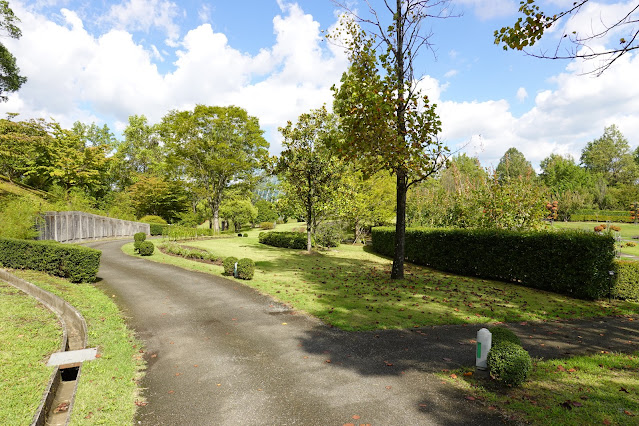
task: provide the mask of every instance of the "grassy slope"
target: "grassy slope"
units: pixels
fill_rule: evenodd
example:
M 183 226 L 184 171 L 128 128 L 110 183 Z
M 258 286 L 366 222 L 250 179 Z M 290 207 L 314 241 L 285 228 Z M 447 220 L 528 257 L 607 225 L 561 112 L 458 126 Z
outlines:
M 138 397 L 137 379 L 143 366 L 142 355 L 139 350 L 140 344 L 126 326 L 119 310 L 109 297 L 91 284 L 73 284 L 65 280 L 34 271 L 13 271 L 14 274 L 37 285 L 42 288 L 62 297 L 79 310 L 86 320 L 89 332 L 89 347 L 99 347 L 100 358 L 83 364 L 82 371 L 70 424 L 110 424 L 117 425 L 132 424 L 136 408 L 135 402 Z
M 391 261 L 368 251 L 362 246 L 341 245 L 338 249 L 309 255 L 302 251 L 276 248 L 259 244 L 257 240 L 258 230 L 251 230 L 248 238 L 237 238 L 189 241 L 184 244 L 205 248 L 218 256 L 251 257 L 256 263 L 256 271 L 254 279 L 245 283 L 326 322 L 346 330 L 358 330 L 417 327 L 444 324 L 538 321 L 557 319 L 636 314 L 639 304 L 614 300 L 611 305 L 605 301 L 590 302 L 501 282 L 452 275 L 413 265 L 407 265 L 406 279 L 401 281 L 389 280 Z M 157 251 L 149 260 L 175 264 L 182 267 L 220 275 L 223 268 L 164 255 Z M 298 223 L 277 227 L 282 230 L 300 226 Z M 132 244 L 122 248 L 129 254 L 133 254 Z
M 60 350 L 62 339 L 62 328 L 55 314 L 21 291 L 0 281 L 0 394 L 2 398 L 0 405 L 0 418 L 3 424 L 25 424 L 30 421 L 39 405 L 44 391 L 54 368 L 45 366 L 50 354 Z

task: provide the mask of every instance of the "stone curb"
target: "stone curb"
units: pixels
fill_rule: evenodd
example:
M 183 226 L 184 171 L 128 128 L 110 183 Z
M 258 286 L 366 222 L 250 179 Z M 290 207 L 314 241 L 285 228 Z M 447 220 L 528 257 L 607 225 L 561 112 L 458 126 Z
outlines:
M 83 349 L 87 346 L 88 334 L 86 322 L 80 313 L 66 301 L 59 297 L 11 274 L 4 269 L 0 269 L 0 279 L 23 291 L 40 302 L 57 315 L 63 327 L 63 335 L 61 347 L 61 351 Z M 40 426 L 45 424 L 47 415 L 51 408 L 58 387 L 61 381 L 60 367 L 58 365 L 52 374 L 30 426 Z M 67 424 L 71 413 L 75 397 L 75 393 L 80 376 L 81 366 L 80 366 L 67 413 Z

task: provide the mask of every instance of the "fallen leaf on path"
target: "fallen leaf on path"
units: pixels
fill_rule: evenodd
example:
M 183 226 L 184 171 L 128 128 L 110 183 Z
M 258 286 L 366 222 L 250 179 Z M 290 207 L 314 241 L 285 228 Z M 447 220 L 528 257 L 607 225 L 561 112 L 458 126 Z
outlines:
M 385 388 L 388 390 L 392 389 L 392 386 L 386 386 Z
M 421 408 L 427 407 L 427 404 L 422 404 L 424 403 L 420 404 L 419 403 L 419 407 L 423 407 Z
M 476 399 L 475 397 L 471 396 L 467 396 L 466 399 L 470 401 L 475 401 Z
M 449 376 L 453 379 L 456 379 L 457 377 L 457 375 L 456 374 L 452 374 Z
M 464 376 L 472 376 L 473 374 L 473 372 L 469 372 L 471 371 L 463 373 Z
M 624 410 L 624 414 L 628 415 L 629 416 L 633 416 L 635 415 L 631 412 L 627 410 Z
M 325 363 L 331 363 L 331 361 L 332 360 L 329 359 L 325 360 Z
M 54 413 L 57 413 L 64 412 L 68 411 L 70 405 L 69 402 L 62 402 L 54 409 Z
M 142 407 L 148 405 L 148 403 L 146 402 L 144 402 L 136 400 L 135 403 L 136 406 L 140 406 Z
M 157 354 L 153 354 L 152 353 L 151 358 L 156 358 L 157 356 Z
M 361 417 L 358 415 L 354 415 L 351 417 L 355 420 L 359 420 Z
M 173 394 L 174 392 L 174 390 L 172 390 L 168 391 L 169 394 Z

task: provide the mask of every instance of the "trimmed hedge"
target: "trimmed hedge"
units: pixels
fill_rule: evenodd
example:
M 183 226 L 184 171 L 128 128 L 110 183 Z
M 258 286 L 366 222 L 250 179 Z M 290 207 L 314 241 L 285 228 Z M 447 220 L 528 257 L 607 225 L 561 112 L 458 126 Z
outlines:
M 253 278 L 255 269 L 255 264 L 253 260 L 249 258 L 243 258 L 238 261 L 237 270 L 237 278 L 246 280 L 250 280 Z
M 258 237 L 260 243 L 272 246 L 294 249 L 307 249 L 307 236 L 305 233 L 295 232 L 283 232 L 271 231 L 269 232 L 261 232 Z
M 514 282 L 530 287 L 564 294 L 583 299 L 597 299 L 608 295 L 609 283 L 608 271 L 612 270 L 615 251 L 613 236 L 576 231 L 548 232 L 520 232 L 499 230 L 471 229 L 406 229 L 405 258 L 410 262 L 457 274 Z M 373 228 L 372 233 L 372 247 L 378 253 L 392 257 L 394 253 L 394 228 Z
M 138 251 L 141 256 L 150 256 L 154 253 L 155 248 L 154 244 L 150 241 L 144 241 L 140 243 Z
M 580 222 L 584 221 L 607 222 L 605 221 L 628 223 L 634 223 L 634 219 L 631 219 L 630 211 L 594 210 L 580 210 L 570 215 L 570 221 Z
M 81 246 L 69 244 L 63 244 L 53 241 L 37 241 L 0 238 L 0 264 L 6 268 L 38 270 L 56 276 L 65 278 L 75 283 L 84 282 L 95 282 L 100 263 L 101 251 Z
M 224 270 L 223 275 L 229 276 L 233 276 L 234 275 L 235 265 L 238 261 L 239 260 L 235 257 L 231 256 L 226 258 L 223 261 L 223 266 Z
M 491 377 L 507 385 L 514 386 L 518 386 L 526 380 L 532 368 L 532 361 L 528 352 L 517 344 L 508 341 L 504 341 L 492 347 L 487 356 L 487 363 Z
M 620 260 L 615 262 L 614 271 L 615 269 L 615 283 L 612 289 L 612 296 L 616 298 L 636 300 L 639 300 L 639 262 L 633 261 Z
M 519 338 L 515 333 L 508 329 L 503 327 L 496 326 L 489 328 L 490 333 L 491 331 L 492 337 L 491 346 L 495 346 L 503 342 L 510 342 L 521 346 L 521 342 Z
M 150 235 L 154 236 L 163 235 L 164 232 L 167 227 L 168 229 L 168 225 L 158 224 L 154 223 L 150 223 Z
M 146 234 L 143 232 L 139 232 L 134 234 L 134 241 L 137 242 L 142 242 L 146 240 Z

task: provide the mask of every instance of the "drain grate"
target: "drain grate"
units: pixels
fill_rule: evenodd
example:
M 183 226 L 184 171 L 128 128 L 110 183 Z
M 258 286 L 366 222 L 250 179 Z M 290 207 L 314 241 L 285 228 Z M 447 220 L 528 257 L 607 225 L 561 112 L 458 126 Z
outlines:
M 79 367 L 75 366 L 77 367 L 72 367 L 68 368 L 60 369 L 60 373 L 62 382 L 69 382 L 76 381 L 79 371 Z

